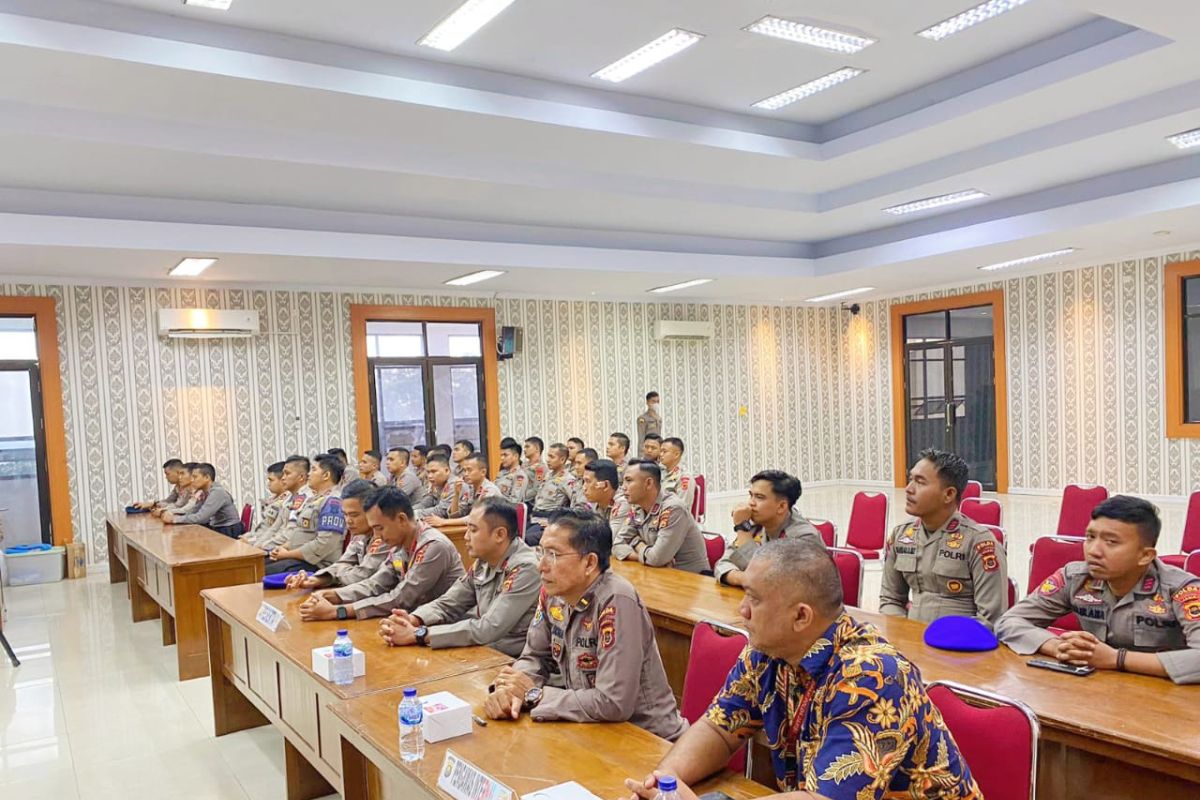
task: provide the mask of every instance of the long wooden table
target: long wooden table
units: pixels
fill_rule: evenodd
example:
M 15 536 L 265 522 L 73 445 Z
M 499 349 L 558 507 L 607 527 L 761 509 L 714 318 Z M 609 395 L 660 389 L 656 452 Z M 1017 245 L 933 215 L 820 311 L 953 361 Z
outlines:
M 378 620 L 303 622 L 298 613 L 307 592 L 265 591 L 260 584 L 206 590 L 202 593 L 206 610 L 216 736 L 273 723 L 284 735 L 288 800 L 304 800 L 342 791 L 341 726 L 328 710 L 329 704 L 400 687 L 412 686 L 482 669 L 493 669 L 511 662 L 510 658 L 492 648 L 472 647 L 441 650 L 387 647 L 377 635 Z M 356 647 L 366 655 L 366 675 L 345 686 L 336 686 L 311 672 L 311 650 L 331 644 L 339 628 L 347 628 Z M 273 633 L 255 620 L 264 599 L 284 612 L 285 624 Z
M 423 761 L 403 763 L 399 754 L 397 710 L 403 691 L 394 690 L 335 704 L 329 710 L 342 722 L 342 758 L 345 800 L 372 800 L 446 797 L 436 786 L 446 750 L 451 750 L 514 791 L 517 797 L 571 780 L 604 799 L 627 796 L 624 778 L 643 778 L 666 754 L 671 744 L 630 723 L 534 723 L 527 714 L 516 721 L 489 721 L 485 728 L 475 724 L 471 734 L 427 745 Z M 483 716 L 482 704 L 497 670 L 490 668 L 424 684 L 422 693 L 448 691 L 472 704 L 476 715 Z M 727 771 L 695 787 L 702 792 L 720 790 L 736 800 L 746 800 L 772 793 L 768 788 Z
M 200 592 L 209 588 L 261 582 L 265 565 L 262 551 L 198 525 L 165 525 L 148 515 L 110 514 L 107 519 L 110 582 L 127 581 L 133 622 L 160 619 L 163 645 L 176 645 L 180 681 L 209 675 L 209 665 L 204 606 Z

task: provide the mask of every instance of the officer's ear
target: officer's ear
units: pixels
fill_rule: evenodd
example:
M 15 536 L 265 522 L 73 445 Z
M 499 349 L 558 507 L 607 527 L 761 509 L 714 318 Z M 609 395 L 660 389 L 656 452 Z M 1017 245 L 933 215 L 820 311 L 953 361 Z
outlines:
M 817 615 L 813 607 L 807 603 L 801 601 L 794 606 L 793 627 L 797 633 L 801 632 L 809 628 L 817 619 Z

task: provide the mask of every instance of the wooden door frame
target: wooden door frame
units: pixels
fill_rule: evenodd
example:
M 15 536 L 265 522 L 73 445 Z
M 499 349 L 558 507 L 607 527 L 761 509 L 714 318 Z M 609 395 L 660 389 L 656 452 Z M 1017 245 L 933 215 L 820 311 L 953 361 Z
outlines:
M 495 309 L 486 307 L 395 306 L 351 304 L 350 309 L 351 337 L 356 418 L 357 447 L 364 450 L 373 439 L 369 382 L 369 370 L 366 342 L 366 326 L 368 321 L 387 321 L 476 323 L 481 326 L 481 343 L 483 364 L 485 420 L 487 434 L 489 471 L 494 475 L 499 466 L 500 446 L 500 431 L 498 381 L 498 365 Z
M 34 317 L 35 323 L 39 373 L 41 388 L 47 476 L 49 486 L 52 540 L 55 545 L 64 545 L 74 541 L 70 496 L 61 372 L 58 346 L 57 303 L 54 297 L 36 296 L 0 296 L 0 316 Z
M 1164 340 L 1165 346 L 1164 369 L 1165 375 L 1164 382 L 1166 414 L 1166 435 L 1167 439 L 1184 438 L 1200 438 L 1200 423 L 1185 421 L 1184 387 L 1183 382 L 1184 374 L 1183 317 L 1184 299 L 1182 291 L 1184 279 L 1200 276 L 1200 261 L 1193 260 L 1168 265 L 1164 270 Z
M 1005 298 L 1003 289 L 998 289 L 929 300 L 895 304 L 890 307 L 892 364 L 894 485 L 901 488 L 905 485 L 909 466 L 907 462 L 907 410 L 905 400 L 905 341 L 903 319 L 907 316 L 930 312 L 991 305 L 993 310 L 993 327 L 996 421 L 997 493 L 1008 492 L 1009 476 L 1007 373 L 1005 326 Z

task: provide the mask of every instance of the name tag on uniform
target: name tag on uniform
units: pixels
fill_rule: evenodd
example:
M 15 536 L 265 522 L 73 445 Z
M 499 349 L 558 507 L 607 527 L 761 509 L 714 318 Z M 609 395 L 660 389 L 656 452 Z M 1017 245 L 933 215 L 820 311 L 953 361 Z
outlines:
M 510 789 L 448 749 L 439 773 L 437 786 L 457 800 L 514 800 L 516 794 Z
M 281 624 L 286 624 L 283 611 L 264 601 L 261 605 L 256 617 L 257 621 L 273 633 L 277 631 Z

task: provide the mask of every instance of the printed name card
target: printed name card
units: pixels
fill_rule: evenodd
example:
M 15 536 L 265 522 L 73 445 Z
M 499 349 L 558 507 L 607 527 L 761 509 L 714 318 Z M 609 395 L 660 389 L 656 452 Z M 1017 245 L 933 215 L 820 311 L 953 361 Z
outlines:
M 439 774 L 438 787 L 452 796 L 456 800 L 514 800 L 515 795 L 513 791 L 448 749 Z
M 261 606 L 256 616 L 256 620 L 265 627 L 272 632 L 276 632 L 281 624 L 285 623 L 284 615 L 283 611 L 264 601 Z

